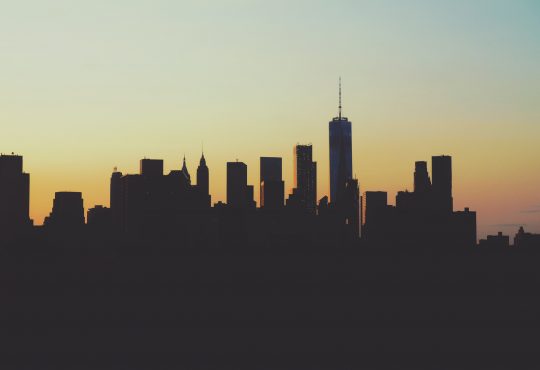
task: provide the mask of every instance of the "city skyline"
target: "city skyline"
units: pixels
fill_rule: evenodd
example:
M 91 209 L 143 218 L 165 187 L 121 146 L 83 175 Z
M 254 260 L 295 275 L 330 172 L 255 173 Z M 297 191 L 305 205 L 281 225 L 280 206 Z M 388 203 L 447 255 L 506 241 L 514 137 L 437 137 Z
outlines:
M 226 162 L 238 159 L 248 165 L 248 184 L 254 185 L 254 198 L 259 201 L 258 164 L 260 156 L 282 156 L 286 195 L 292 187 L 292 147 L 298 143 L 313 143 L 313 160 L 318 163 L 317 200 L 329 192 L 327 123 L 337 112 L 336 80 L 343 76 L 343 112 L 353 123 L 353 174 L 359 179 L 361 191 L 387 190 L 391 204 L 397 191 L 414 186 L 410 175 L 414 162 L 438 153 L 452 155 L 455 169 L 454 198 L 456 210 L 469 206 L 478 212 L 478 237 L 502 231 L 513 234 L 522 223 L 529 230 L 540 232 L 540 158 L 536 143 L 540 134 L 538 98 L 540 49 L 537 2 L 455 2 L 435 5 L 415 0 L 406 6 L 390 2 L 371 3 L 342 1 L 335 4 L 278 2 L 263 6 L 237 2 L 231 4 L 157 3 L 73 4 L 61 1 L 53 5 L 33 2 L 33 6 L 9 4 L 1 17 L 6 33 L 2 109 L 3 133 L 0 146 L 5 153 L 19 152 L 25 159 L 25 171 L 31 174 L 30 216 L 39 224 L 51 209 L 55 191 L 82 191 L 86 205 L 107 204 L 110 172 L 116 165 L 123 173 L 136 173 L 138 158 L 163 158 L 166 171 L 181 168 L 184 152 L 192 178 L 199 160 L 202 140 L 210 173 L 210 191 L 213 203 L 225 199 Z

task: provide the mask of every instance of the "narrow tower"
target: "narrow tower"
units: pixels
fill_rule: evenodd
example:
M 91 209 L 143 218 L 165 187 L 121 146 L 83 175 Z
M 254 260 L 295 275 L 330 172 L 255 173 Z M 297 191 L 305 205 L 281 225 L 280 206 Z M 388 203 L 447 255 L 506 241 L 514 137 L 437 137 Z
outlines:
M 197 169 L 197 186 L 200 190 L 202 194 L 207 195 L 209 195 L 209 170 L 206 164 L 206 160 L 205 159 L 204 154 L 203 152 L 201 157 L 199 165 Z
M 333 203 L 339 203 L 346 193 L 347 181 L 352 179 L 352 140 L 351 123 L 347 118 L 342 116 L 342 105 L 341 82 L 341 77 L 339 80 L 339 94 L 338 117 L 333 118 L 329 123 L 330 173 L 330 201 Z

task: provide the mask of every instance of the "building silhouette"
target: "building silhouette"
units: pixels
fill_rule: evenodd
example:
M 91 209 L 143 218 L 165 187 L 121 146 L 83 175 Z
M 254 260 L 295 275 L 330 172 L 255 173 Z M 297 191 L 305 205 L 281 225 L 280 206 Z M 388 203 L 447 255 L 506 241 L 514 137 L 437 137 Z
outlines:
M 211 207 L 211 196 L 209 190 L 209 170 L 206 164 L 206 160 L 203 153 L 202 153 L 197 171 L 197 190 L 199 193 L 202 200 L 204 200 L 206 207 Z
M 44 219 L 44 226 L 50 233 L 56 237 L 80 237 L 85 225 L 84 208 L 84 203 L 81 192 L 62 191 L 55 193 L 52 210 L 49 215 Z
M 345 184 L 344 201 L 340 207 L 344 218 L 344 222 L 348 230 L 348 238 L 354 240 L 360 237 L 360 205 L 359 184 L 357 179 L 348 179 Z
M 267 209 L 278 209 L 283 207 L 284 203 L 284 182 L 282 178 L 282 158 L 278 157 L 260 157 L 260 207 Z
M 296 145 L 293 150 L 294 158 L 293 166 L 294 168 L 294 187 L 287 202 L 287 206 L 306 211 L 313 214 L 316 212 L 317 180 L 317 163 L 312 160 L 312 145 Z
M 479 246 L 481 247 L 498 248 L 506 248 L 510 246 L 510 239 L 508 235 L 503 235 L 503 233 L 499 231 L 497 235 L 487 235 L 486 239 L 480 239 L 479 242 Z
M 362 238 L 367 241 L 371 239 L 380 240 L 384 239 L 388 226 L 387 222 L 391 222 L 390 217 L 390 209 L 388 205 L 388 196 L 387 192 L 381 191 L 365 191 L 362 196 L 362 214 L 361 218 L 362 228 Z
M 523 226 L 520 227 L 514 238 L 514 246 L 522 248 L 529 247 L 540 247 L 540 234 L 536 234 L 525 232 Z
M 237 162 L 227 162 L 227 202 L 228 206 L 238 209 L 243 209 L 254 208 L 255 204 L 253 198 L 253 186 L 247 185 L 247 166 L 245 163 L 236 161 Z
M 431 186 L 426 162 L 422 161 L 415 162 L 414 181 L 414 192 L 399 191 L 396 196 L 396 206 L 387 205 L 387 195 L 383 192 L 365 192 L 362 198 L 362 237 L 369 243 L 388 246 L 406 243 L 413 246 L 423 247 L 432 246 L 448 246 L 463 247 L 476 245 L 476 213 L 466 208 L 462 211 L 453 212 L 452 189 L 452 169 L 450 156 L 433 156 L 432 161 L 433 182 Z
M 111 221 L 113 226 L 113 230 L 119 231 L 121 229 L 122 191 L 122 173 L 115 168 L 111 176 L 110 181 L 110 196 L 109 207 L 111 211 Z
M 182 170 L 171 170 L 168 175 L 163 175 L 163 160 L 153 159 L 144 159 L 140 161 L 140 173 L 123 175 L 117 172 L 113 173 L 111 180 L 111 215 L 119 214 L 119 226 L 116 231 L 130 238 L 135 239 L 172 238 L 174 234 L 182 241 L 181 234 L 187 235 L 201 225 L 197 214 L 209 208 L 209 195 L 200 192 L 198 186 L 192 186 L 190 176 L 184 156 Z M 120 199 L 114 203 L 112 199 Z
M 352 174 L 352 138 L 351 123 L 347 118 L 342 116 L 341 91 L 341 80 L 340 78 L 339 89 L 339 109 L 338 116 L 332 119 L 329 123 L 329 150 L 330 178 L 330 202 L 333 203 L 339 202 L 344 195 L 346 190 L 346 182 L 353 177 Z
M 145 158 L 140 161 L 140 174 L 144 176 L 153 177 L 163 176 L 163 160 L 153 159 L 149 159 Z M 184 168 L 185 166 L 185 157 L 184 159 Z
M 13 237 L 29 231 L 32 225 L 32 222 L 29 217 L 29 201 L 30 179 L 29 174 L 23 172 L 23 156 L 13 155 L 0 155 L 0 240 Z
M 452 212 L 453 208 L 452 185 L 452 164 L 451 157 L 443 155 L 441 156 L 432 156 L 432 172 L 433 182 L 432 186 L 433 196 L 433 201 L 437 210 L 441 213 L 445 213 Z
M 113 221 L 112 212 L 110 208 L 100 205 L 95 205 L 94 207 L 89 209 L 87 213 L 87 226 L 90 236 L 105 238 L 111 237 L 114 233 L 114 225 Z
M 427 161 L 415 161 L 414 184 L 414 192 L 417 194 L 425 194 L 430 192 L 431 188 L 431 181 L 428 173 L 427 166 Z

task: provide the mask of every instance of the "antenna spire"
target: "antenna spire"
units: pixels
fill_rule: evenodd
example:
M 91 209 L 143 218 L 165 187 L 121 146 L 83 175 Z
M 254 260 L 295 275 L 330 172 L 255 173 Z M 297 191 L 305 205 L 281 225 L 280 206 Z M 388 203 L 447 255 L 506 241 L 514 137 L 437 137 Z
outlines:
M 342 100 L 341 83 L 341 77 L 339 77 L 339 120 L 341 120 L 342 114 Z

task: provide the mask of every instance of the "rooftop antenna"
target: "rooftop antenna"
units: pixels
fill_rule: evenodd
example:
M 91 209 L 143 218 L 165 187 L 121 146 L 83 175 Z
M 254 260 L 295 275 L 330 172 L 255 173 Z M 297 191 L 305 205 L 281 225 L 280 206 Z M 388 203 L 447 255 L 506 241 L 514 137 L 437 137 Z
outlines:
M 342 101 L 341 84 L 341 77 L 339 77 L 339 120 L 341 120 L 342 114 Z

